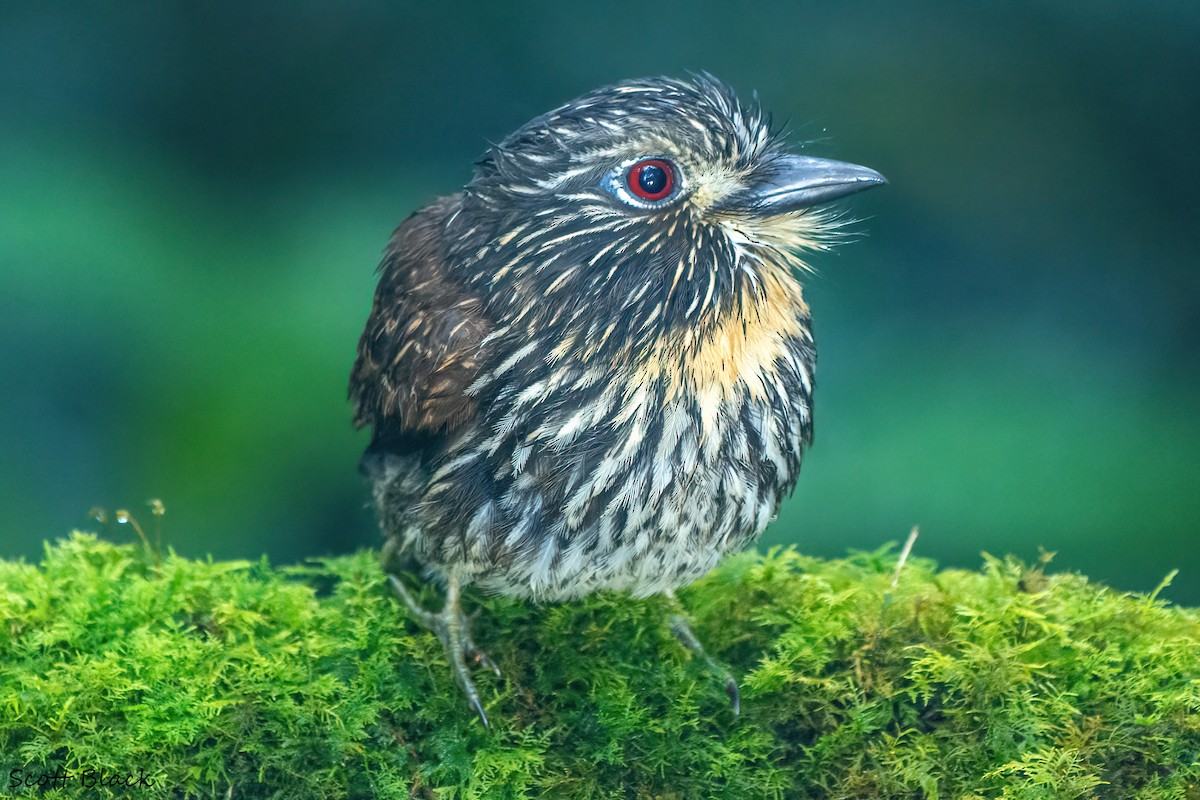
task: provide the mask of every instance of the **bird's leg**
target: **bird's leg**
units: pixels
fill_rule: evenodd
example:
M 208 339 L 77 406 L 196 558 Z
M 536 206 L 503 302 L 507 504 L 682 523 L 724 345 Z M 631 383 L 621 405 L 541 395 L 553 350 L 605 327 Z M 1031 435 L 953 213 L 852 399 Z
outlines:
M 668 618 L 671 631 L 681 644 L 695 655 L 703 659 L 709 669 L 723 681 L 726 694 L 729 698 L 734 715 L 740 714 L 740 693 L 736 682 L 729 670 L 709 655 L 692 630 L 686 617 L 683 613 L 682 605 L 678 600 L 673 591 L 669 590 L 665 593 L 678 613 L 672 613 Z
M 477 690 L 471 678 L 467 665 L 468 658 L 491 669 L 499 676 L 499 670 L 487 655 L 476 646 L 470 635 L 470 620 L 462 613 L 460 587 L 456 577 L 447 577 L 445 605 L 440 613 L 431 612 L 421 606 L 417 600 L 396 575 L 388 574 L 389 582 L 394 594 L 405 604 L 413 618 L 420 624 L 435 633 L 441 642 L 449 659 L 452 673 L 456 681 L 466 696 L 469 703 L 479 716 L 485 728 L 490 727 Z

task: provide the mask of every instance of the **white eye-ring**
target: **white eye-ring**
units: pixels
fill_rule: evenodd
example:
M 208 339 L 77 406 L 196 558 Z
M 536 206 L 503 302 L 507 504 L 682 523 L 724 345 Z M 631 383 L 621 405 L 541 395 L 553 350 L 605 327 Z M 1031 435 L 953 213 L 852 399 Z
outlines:
M 676 166 L 668 159 L 661 157 L 643 157 L 623 162 L 607 174 L 602 183 L 605 188 L 623 202 L 636 208 L 650 209 L 662 207 L 680 195 L 683 189 L 683 182 Z

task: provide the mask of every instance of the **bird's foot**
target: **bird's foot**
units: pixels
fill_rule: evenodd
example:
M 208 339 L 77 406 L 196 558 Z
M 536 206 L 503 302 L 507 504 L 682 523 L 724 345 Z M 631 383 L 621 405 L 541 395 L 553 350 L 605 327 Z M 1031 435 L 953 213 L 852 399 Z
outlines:
M 485 651 L 476 645 L 471 636 L 471 629 L 475 620 L 479 614 L 478 609 L 468 617 L 463 617 L 463 636 L 465 655 L 467 659 L 482 667 L 491 671 L 497 678 L 502 677 L 502 673 L 499 667 L 488 655 Z
M 454 578 L 447 581 L 446 600 L 442 612 L 432 612 L 422 607 L 414 596 L 396 575 L 388 574 L 389 583 L 393 592 L 404 604 L 414 619 L 424 627 L 436 634 L 442 643 L 450 663 L 452 675 L 464 693 L 470 705 L 478 715 L 485 728 L 490 728 L 478 691 L 471 677 L 467 664 L 470 661 L 489 669 L 500 677 L 500 670 L 487 654 L 476 645 L 470 634 L 470 624 L 474 617 L 466 617 L 461 610 L 460 588 Z
M 723 681 L 725 693 L 729 699 L 732 711 L 735 716 L 740 713 L 740 695 L 737 683 L 728 669 L 710 656 L 692 630 L 686 617 L 681 613 L 669 615 L 669 623 L 671 631 L 681 644 L 695 655 L 703 659 L 709 670 Z M 672 592 L 668 596 L 678 607 L 679 603 Z

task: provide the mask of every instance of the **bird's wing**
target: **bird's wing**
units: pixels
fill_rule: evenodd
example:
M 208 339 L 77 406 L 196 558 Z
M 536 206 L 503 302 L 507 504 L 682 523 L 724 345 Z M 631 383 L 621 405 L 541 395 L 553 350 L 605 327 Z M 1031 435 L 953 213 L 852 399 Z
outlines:
M 483 341 L 491 327 L 477 294 L 453 278 L 447 268 L 442 238 L 445 220 L 458 209 L 458 198 L 443 198 L 410 217 L 395 231 L 380 268 L 381 275 L 372 311 L 358 346 L 358 356 L 350 377 L 349 395 L 355 406 L 355 426 L 373 425 L 376 439 L 445 433 L 458 427 L 476 415 L 477 401 L 466 392 L 476 378 L 483 355 Z

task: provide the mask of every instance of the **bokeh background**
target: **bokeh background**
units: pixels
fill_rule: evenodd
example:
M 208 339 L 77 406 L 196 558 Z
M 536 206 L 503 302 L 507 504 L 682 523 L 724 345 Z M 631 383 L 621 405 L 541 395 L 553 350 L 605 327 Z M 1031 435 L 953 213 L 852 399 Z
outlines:
M 816 439 L 797 490 L 763 544 L 794 542 L 821 556 L 877 547 L 922 525 L 917 552 L 949 565 L 975 567 L 984 551 L 1036 559 L 1039 547 L 1057 552 L 1054 567 L 1081 571 L 1122 589 L 1149 591 L 1173 568 L 1183 570 L 1165 596 L 1200 604 L 1200 47 L 1200 4 L 1171 2 L 887 3 L 715 2 L 570 4 L 536 3 L 3 3 L 0 19 L 0 556 L 37 558 L 45 539 L 100 525 L 87 517 L 91 507 L 127 508 L 152 529 L 147 499 L 163 498 L 165 539 L 184 554 L 297 560 L 376 542 L 355 464 L 365 437 L 352 431 L 344 384 L 374 287 L 373 270 L 391 229 L 413 209 L 462 185 L 486 142 L 579 93 L 620 78 L 706 69 L 769 106 L 810 153 L 878 167 L 893 183 L 852 200 L 859 235 L 833 254 L 819 256 L 808 289 L 821 350 Z M 109 522 L 108 535 L 133 538 L 132 530 Z

